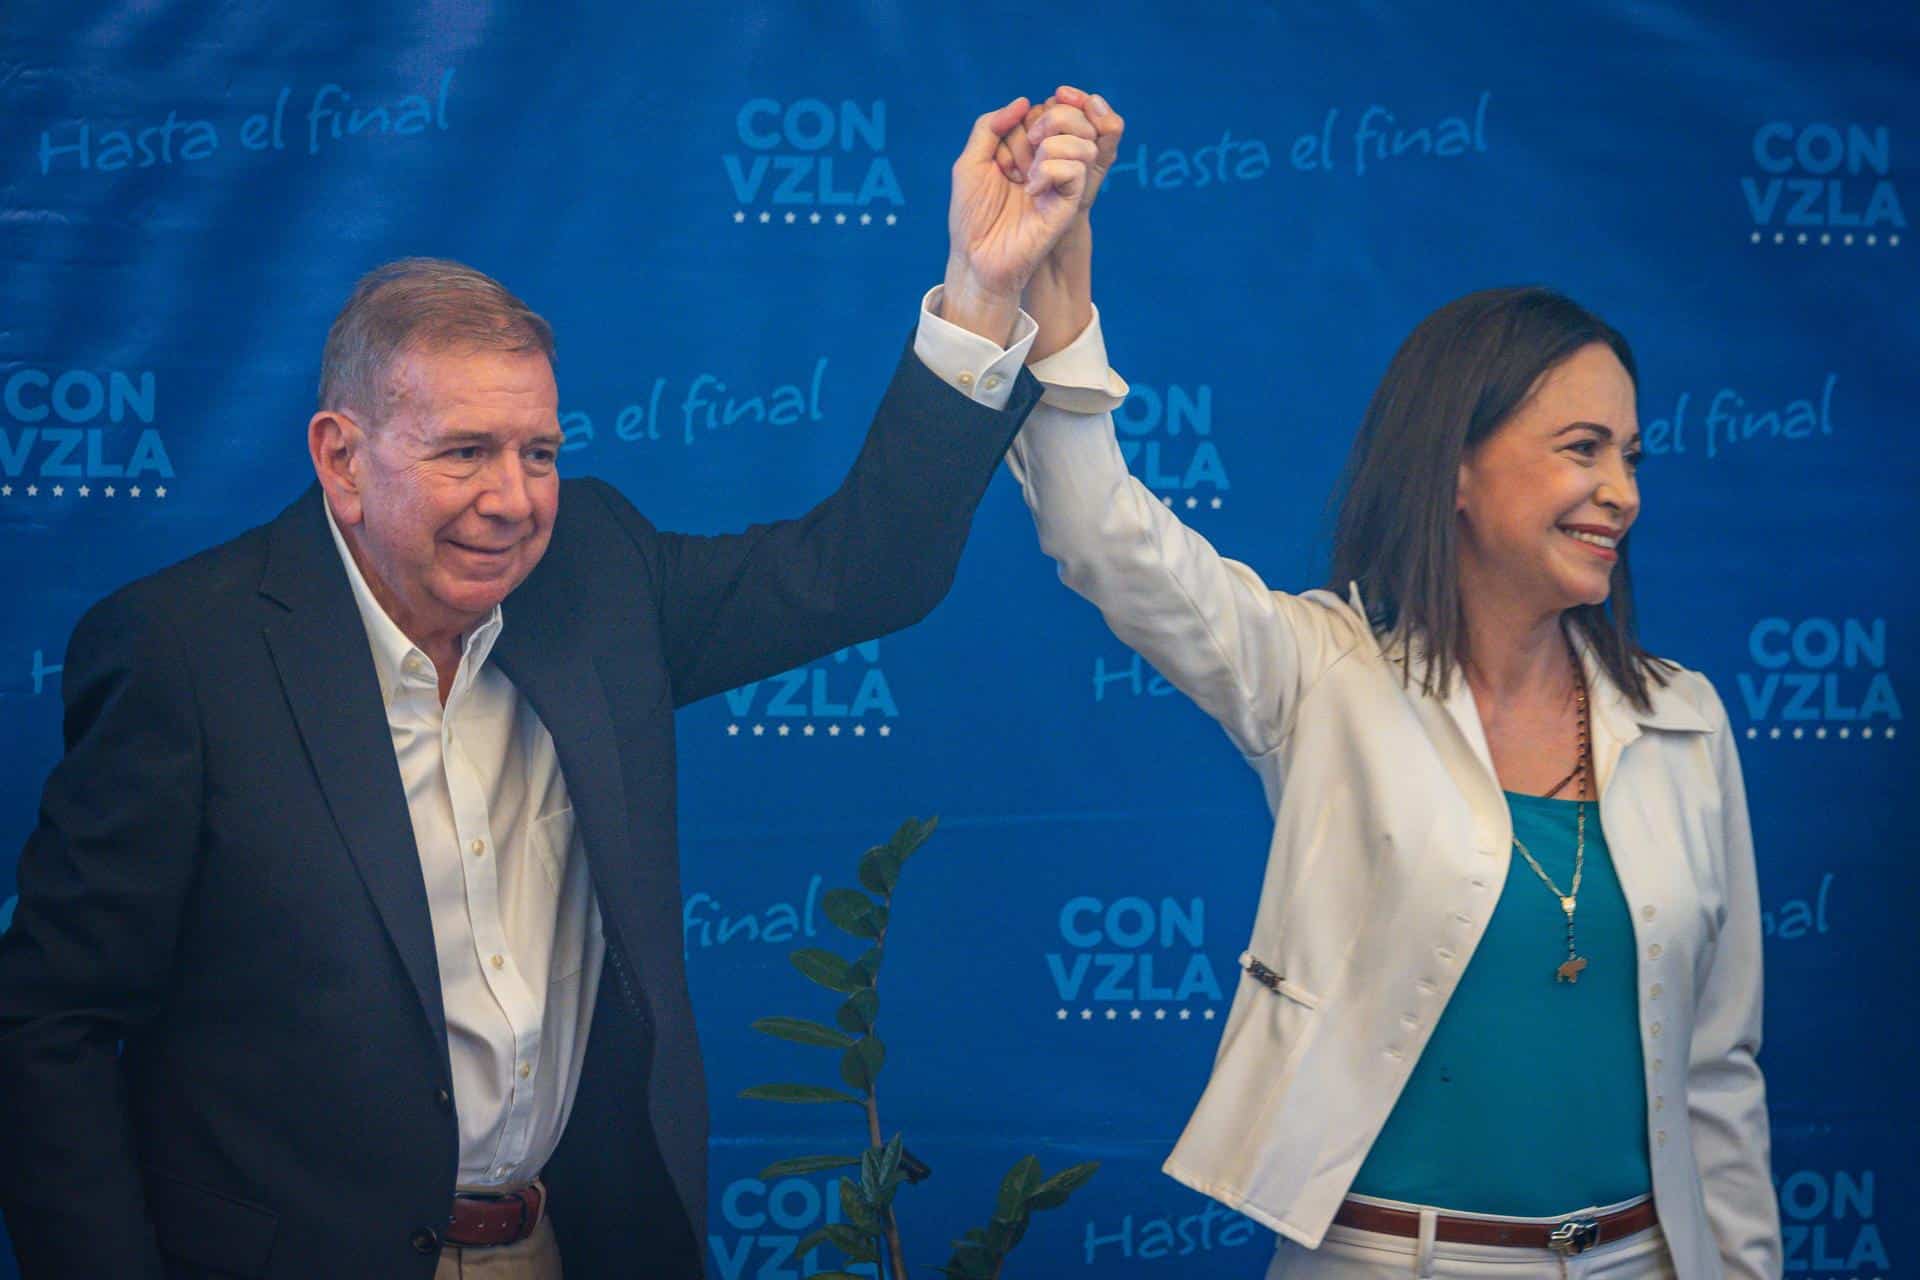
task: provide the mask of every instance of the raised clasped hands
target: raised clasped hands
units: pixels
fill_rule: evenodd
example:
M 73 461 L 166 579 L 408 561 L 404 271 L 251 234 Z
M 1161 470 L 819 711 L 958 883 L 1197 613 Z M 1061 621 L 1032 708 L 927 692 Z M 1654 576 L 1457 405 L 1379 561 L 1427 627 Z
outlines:
M 1023 294 L 1036 271 L 1082 213 L 1090 168 L 1099 158 L 1095 132 L 1077 110 L 1078 127 L 1063 119 L 1059 126 L 1033 137 L 1036 126 L 1048 113 L 1022 97 L 978 119 L 952 173 L 952 195 L 949 214 L 950 251 L 941 306 L 943 317 L 1003 345 L 1009 342 Z M 1016 152 L 1022 157 L 1017 179 L 999 156 Z

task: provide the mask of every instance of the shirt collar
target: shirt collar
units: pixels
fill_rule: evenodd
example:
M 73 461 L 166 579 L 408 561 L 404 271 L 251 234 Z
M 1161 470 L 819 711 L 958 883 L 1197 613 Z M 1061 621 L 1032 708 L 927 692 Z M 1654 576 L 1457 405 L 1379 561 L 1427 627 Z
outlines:
M 384 702 L 390 704 L 398 692 L 409 684 L 438 685 L 433 660 L 401 630 L 374 596 L 324 498 L 322 505 L 333 541 L 343 564 L 369 643 Z M 462 664 L 454 684 L 462 688 L 479 674 L 503 628 L 503 611 L 497 603 L 486 618 L 464 636 Z

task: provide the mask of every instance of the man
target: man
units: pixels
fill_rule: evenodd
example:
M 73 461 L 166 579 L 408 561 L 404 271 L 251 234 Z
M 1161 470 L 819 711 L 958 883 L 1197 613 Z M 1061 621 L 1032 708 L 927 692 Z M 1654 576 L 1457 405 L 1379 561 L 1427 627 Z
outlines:
M 1094 144 L 1072 135 L 1050 140 L 1021 185 L 995 167 L 995 148 L 1026 116 L 1025 99 L 979 119 L 953 173 L 948 270 L 841 489 L 802 518 L 717 538 L 662 534 L 604 483 L 557 479 L 557 399 L 546 324 L 479 272 L 432 260 L 397 263 L 364 279 L 329 335 L 309 445 L 318 483 L 272 523 L 114 594 L 80 621 L 65 664 L 66 745 L 20 865 L 20 901 L 0 958 L 0 1203 L 25 1276 L 559 1276 L 688 1277 L 700 1276 L 705 1214 L 706 1099 L 683 965 L 674 823 L 673 708 L 920 619 L 947 590 L 976 501 L 1039 389 L 1019 368 L 1035 327 L 1017 308 L 1023 285 L 1075 216 Z

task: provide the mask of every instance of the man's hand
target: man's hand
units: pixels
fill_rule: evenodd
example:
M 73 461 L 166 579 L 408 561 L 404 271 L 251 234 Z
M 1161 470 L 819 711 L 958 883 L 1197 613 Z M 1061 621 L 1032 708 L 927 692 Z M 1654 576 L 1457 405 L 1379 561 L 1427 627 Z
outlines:
M 1091 136 L 1065 127 L 1026 145 L 1027 160 L 1016 183 L 996 160 L 996 153 L 1008 136 L 1022 132 L 1031 108 L 1024 96 L 978 119 L 954 168 L 949 220 L 950 252 L 941 309 L 944 318 L 1004 346 L 1011 337 L 1022 294 L 1034 272 L 1081 213 L 1089 167 L 1099 152 Z
M 1068 135 L 1095 141 L 1095 154 L 1081 190 L 1078 215 L 1030 279 L 1023 302 L 1040 327 L 1027 361 L 1031 363 L 1052 354 L 1075 340 L 1091 320 L 1091 232 L 1088 212 L 1117 156 L 1125 122 L 1101 96 L 1063 85 L 1045 102 L 1029 111 L 1024 129 L 1009 133 L 996 152 L 996 163 L 1011 181 L 1023 181 L 1047 138 Z

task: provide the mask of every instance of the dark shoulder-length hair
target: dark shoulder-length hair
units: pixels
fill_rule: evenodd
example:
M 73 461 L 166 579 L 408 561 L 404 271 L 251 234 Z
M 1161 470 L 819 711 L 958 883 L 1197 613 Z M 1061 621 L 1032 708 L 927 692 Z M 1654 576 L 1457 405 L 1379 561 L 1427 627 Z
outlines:
M 1520 408 L 1544 374 L 1583 347 L 1598 343 L 1612 350 L 1637 386 L 1637 366 L 1625 337 L 1592 313 L 1553 289 L 1527 286 L 1481 290 L 1445 305 L 1420 323 L 1394 356 L 1368 407 L 1347 465 L 1339 496 L 1330 586 L 1342 596 L 1357 582 L 1376 631 L 1385 633 L 1411 682 L 1413 639 L 1417 634 L 1424 650 L 1421 690 L 1445 695 L 1460 664 L 1469 656 L 1457 565 L 1456 496 L 1461 460 Z M 1669 665 L 1642 650 L 1637 635 L 1626 537 L 1621 539 L 1607 602 L 1569 609 L 1565 621 L 1588 639 L 1607 674 L 1638 709 L 1649 707 L 1649 681 L 1664 686 Z

